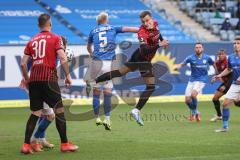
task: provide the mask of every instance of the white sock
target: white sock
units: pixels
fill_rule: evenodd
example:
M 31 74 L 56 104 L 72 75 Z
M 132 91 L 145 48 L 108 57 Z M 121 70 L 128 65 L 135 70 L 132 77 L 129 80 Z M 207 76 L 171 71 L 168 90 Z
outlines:
M 109 122 L 110 120 L 110 116 L 105 116 L 105 120 Z
M 139 109 L 135 108 L 131 111 L 135 113 L 139 113 L 141 111 Z
M 44 138 L 39 138 L 39 140 L 45 142 L 47 140 Z

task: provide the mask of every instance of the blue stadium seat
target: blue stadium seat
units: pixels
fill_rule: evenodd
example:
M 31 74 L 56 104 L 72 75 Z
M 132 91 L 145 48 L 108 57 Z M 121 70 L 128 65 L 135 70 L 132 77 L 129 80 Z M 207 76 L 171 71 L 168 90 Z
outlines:
M 37 16 L 43 12 L 49 12 L 52 14 L 53 30 L 55 33 L 67 36 L 71 44 L 86 44 L 87 37 L 92 28 L 97 25 L 95 18 L 98 13 L 102 11 L 108 11 L 110 18 L 110 23 L 114 25 L 125 26 L 140 26 L 139 13 L 143 10 L 150 9 L 141 2 L 137 0 L 123 0 L 119 1 L 113 0 L 106 0 L 102 1 L 96 0 L 87 1 L 77 0 L 38 0 L 32 1 L 34 0 L 11 0 L 11 2 L 5 1 L 0 1 L 0 13 L 1 21 L 0 23 L 5 25 L 0 25 L 0 36 L 1 34 L 0 44 L 19 43 L 24 43 L 30 37 L 34 35 L 38 31 L 37 24 Z M 153 11 L 153 15 L 159 23 L 160 29 L 164 37 L 174 42 L 184 41 L 193 42 L 193 38 L 186 35 L 172 24 Z M 129 33 L 127 34 L 122 34 L 117 37 L 117 41 L 120 42 L 126 39 L 137 42 L 137 37 L 133 34 Z M 7 10 L 11 11 L 8 14 Z

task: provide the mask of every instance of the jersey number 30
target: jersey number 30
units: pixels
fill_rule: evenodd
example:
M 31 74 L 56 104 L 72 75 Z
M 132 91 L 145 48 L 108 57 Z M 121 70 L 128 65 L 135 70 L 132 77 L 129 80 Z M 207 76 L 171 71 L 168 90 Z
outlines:
M 32 43 L 33 49 L 35 53 L 33 56 L 33 59 L 43 58 L 45 56 L 46 48 L 46 40 L 44 39 L 39 40 L 41 41 L 35 41 Z

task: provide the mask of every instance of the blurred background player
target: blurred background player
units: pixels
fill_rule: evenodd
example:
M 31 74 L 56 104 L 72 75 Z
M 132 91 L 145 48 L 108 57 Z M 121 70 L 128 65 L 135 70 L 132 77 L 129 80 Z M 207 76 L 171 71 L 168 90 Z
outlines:
M 155 78 L 152 72 L 152 66 L 151 61 L 155 54 L 157 50 L 160 46 L 167 47 L 168 45 L 168 41 L 163 39 L 161 35 L 159 30 L 157 21 L 154 20 L 150 11 L 142 11 L 140 14 L 140 19 L 142 23 L 142 24 L 138 31 L 139 47 L 133 54 L 129 61 L 125 63 L 122 67 L 117 70 L 113 70 L 102 75 L 98 77 L 94 80 L 92 80 L 90 84 L 93 85 L 96 83 L 103 82 L 112 79 L 116 77 L 120 77 L 128 73 L 128 72 L 132 72 L 136 70 L 139 70 L 141 74 L 141 77 L 143 77 L 146 87 L 146 89 L 142 92 L 139 100 L 135 108 L 130 112 L 131 116 L 135 119 L 138 124 L 142 126 L 144 125 L 143 121 L 140 115 L 140 111 L 146 103 L 151 95 L 155 90 Z
M 91 63 L 88 69 L 85 78 L 85 82 L 91 79 L 95 79 L 98 76 L 104 73 L 111 71 L 112 67 L 112 61 L 115 56 L 116 41 L 116 37 L 118 33 L 133 32 L 137 33 L 139 27 L 118 27 L 109 25 L 108 14 L 102 11 L 96 18 L 98 25 L 90 32 L 88 40 L 87 49 L 89 53 L 91 58 L 92 58 Z M 107 81 L 103 83 L 98 83 L 94 86 L 93 91 L 93 103 L 94 113 L 96 117 L 96 124 L 99 125 L 103 124 L 106 130 L 111 130 L 110 116 L 111 106 L 112 106 L 111 101 L 112 91 L 113 85 L 111 81 Z M 100 101 L 100 95 L 103 88 L 104 100 L 104 110 L 105 118 L 103 122 L 101 120 L 99 115 Z M 92 45 L 94 49 L 92 51 Z
M 177 64 L 175 67 L 176 70 L 178 70 L 182 67 L 189 63 L 191 68 L 191 76 L 186 89 L 185 92 L 185 102 L 188 106 L 191 111 L 191 113 L 189 119 L 190 121 L 194 121 L 196 117 L 197 122 L 201 121 L 200 113 L 197 109 L 197 97 L 202 91 L 208 79 L 208 69 L 209 65 L 213 65 L 215 63 L 214 62 L 211 58 L 211 57 L 206 54 L 203 53 L 204 49 L 203 44 L 201 43 L 196 43 L 195 46 L 195 54 L 188 56 L 181 64 Z
M 216 113 L 217 113 L 214 117 L 209 120 L 213 122 L 214 122 L 218 120 L 222 120 L 222 115 L 220 105 L 220 100 L 219 100 L 222 96 L 226 94 L 230 87 L 232 82 L 231 75 L 231 73 L 219 79 L 221 82 L 221 83 L 217 89 L 212 100 L 215 107 Z M 228 62 L 226 52 L 224 49 L 221 49 L 218 53 L 218 59 L 215 61 L 214 66 L 215 69 L 217 74 L 219 74 L 227 68 L 228 68 Z M 211 81 L 213 83 L 217 80 L 213 77 Z
M 229 89 L 224 98 L 223 104 L 222 115 L 222 128 L 214 131 L 219 132 L 227 132 L 228 130 L 228 123 L 230 115 L 229 107 L 231 106 L 234 101 L 238 101 L 240 97 L 240 37 L 236 37 L 234 41 L 234 49 L 235 53 L 228 56 L 228 68 L 226 68 L 223 72 L 213 78 L 219 79 L 227 75 L 232 72 L 232 83 Z
M 62 152 L 73 151 L 77 150 L 79 147 L 69 142 L 68 141 L 66 131 L 66 123 L 60 90 L 58 84 L 58 80 L 56 66 L 57 55 L 58 56 L 66 77 L 65 82 L 67 86 L 71 86 L 71 79 L 67 62 L 68 62 L 67 57 L 64 51 L 64 46 L 61 37 L 51 32 L 52 25 L 50 17 L 48 14 L 41 14 L 38 18 L 38 25 L 40 29 L 40 33 L 36 34 L 27 44 L 24 51 L 24 56 L 22 57 L 21 64 L 22 72 L 24 79 L 24 84 L 29 88 L 30 108 L 32 112 L 29 118 L 26 126 L 25 137 L 24 143 L 21 149 L 21 153 L 28 154 L 33 154 L 32 148 L 30 144 L 30 140 L 37 122 L 39 118 L 42 114 L 43 104 L 45 101 L 52 109 L 53 107 L 56 117 L 56 127 L 60 136 L 61 140 L 61 145 L 60 149 Z M 30 59 L 32 59 L 32 66 L 29 79 L 28 73 L 28 69 L 27 65 Z

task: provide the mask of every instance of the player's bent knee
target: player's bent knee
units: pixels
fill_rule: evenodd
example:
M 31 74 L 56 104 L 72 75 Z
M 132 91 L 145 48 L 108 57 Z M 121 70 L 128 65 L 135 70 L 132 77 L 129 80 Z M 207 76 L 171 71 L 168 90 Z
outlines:
M 155 91 L 155 84 L 147 84 L 146 86 L 146 90 L 149 90 L 153 92 Z
M 98 88 L 94 88 L 93 91 L 94 96 L 95 95 L 99 95 L 101 92 L 102 91 Z
M 107 95 L 112 94 L 112 89 L 105 89 L 103 92 L 104 95 Z
M 64 113 L 64 107 L 60 107 L 62 108 L 57 108 L 54 110 L 55 114 L 56 114 Z
M 186 105 L 187 104 L 191 103 L 191 101 L 192 101 L 190 97 L 186 97 L 185 100 Z
M 37 110 L 39 111 L 32 111 L 32 114 L 39 117 L 42 115 L 42 110 Z
M 219 98 L 215 97 L 213 97 L 212 100 L 214 102 L 219 100 Z
M 55 118 L 55 114 L 49 114 L 51 115 L 47 115 L 47 119 L 50 121 L 53 121 Z
M 222 105 L 224 109 L 225 108 L 228 108 L 231 104 L 232 103 L 228 101 L 224 101 Z

